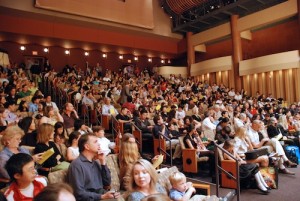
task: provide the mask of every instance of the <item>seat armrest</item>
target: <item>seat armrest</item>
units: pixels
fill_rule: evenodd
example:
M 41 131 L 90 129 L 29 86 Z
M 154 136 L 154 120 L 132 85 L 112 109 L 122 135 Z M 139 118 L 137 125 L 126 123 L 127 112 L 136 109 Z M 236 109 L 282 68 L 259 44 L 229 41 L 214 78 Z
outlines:
M 210 195 L 210 191 L 211 189 L 209 184 L 205 184 L 193 183 L 193 187 L 196 189 L 203 189 L 207 191 L 207 195 Z

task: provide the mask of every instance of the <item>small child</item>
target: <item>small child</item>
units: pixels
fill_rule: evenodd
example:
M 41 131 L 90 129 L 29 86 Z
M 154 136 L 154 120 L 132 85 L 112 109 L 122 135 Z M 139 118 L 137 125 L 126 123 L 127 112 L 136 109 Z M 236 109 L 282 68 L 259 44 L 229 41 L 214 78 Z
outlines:
M 93 131 L 98 138 L 98 142 L 100 145 L 101 151 L 104 152 L 105 155 L 107 155 L 112 152 L 110 151 L 115 148 L 115 144 L 114 142 L 110 142 L 104 135 L 105 133 L 105 129 L 103 127 L 99 126 L 94 126 L 93 129 Z
M 47 180 L 43 177 L 37 176 L 34 162 L 33 158 L 29 155 L 24 153 L 19 153 L 12 156 L 7 162 L 6 166 L 5 166 L 10 177 L 13 181 L 5 192 L 5 196 L 8 201 L 32 201 L 34 196 L 36 196 L 47 184 Z
M 186 177 L 183 173 L 179 172 L 176 172 L 171 175 L 170 175 L 169 179 L 172 186 L 169 196 L 173 201 L 195 201 L 222 200 L 213 195 L 214 196 L 194 195 L 192 198 L 192 194 L 196 192 L 196 191 L 191 182 L 186 182 Z

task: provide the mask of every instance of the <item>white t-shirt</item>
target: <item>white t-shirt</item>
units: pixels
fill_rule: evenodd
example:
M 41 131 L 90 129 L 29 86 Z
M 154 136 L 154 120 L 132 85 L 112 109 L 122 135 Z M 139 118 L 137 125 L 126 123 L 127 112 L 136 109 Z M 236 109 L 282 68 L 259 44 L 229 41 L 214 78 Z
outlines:
M 79 148 L 77 147 L 68 147 L 68 150 L 71 150 L 72 156 L 76 158 L 79 156 Z
M 113 149 L 115 145 L 115 144 L 109 141 L 106 137 L 101 137 L 103 138 L 98 138 L 98 142 L 100 145 L 101 151 L 103 151 L 105 155 L 108 155 L 111 151 L 111 149 Z

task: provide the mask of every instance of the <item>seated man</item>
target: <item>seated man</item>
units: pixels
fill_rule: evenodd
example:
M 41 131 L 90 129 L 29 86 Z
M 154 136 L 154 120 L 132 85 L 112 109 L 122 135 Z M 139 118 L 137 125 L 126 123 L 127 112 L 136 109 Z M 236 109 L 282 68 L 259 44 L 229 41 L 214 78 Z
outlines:
M 111 175 L 109 170 L 106 164 L 106 158 L 104 153 L 102 152 L 96 136 L 92 134 L 85 134 L 80 137 L 78 144 L 80 154 L 79 157 L 72 162 L 68 170 L 67 177 L 67 182 L 72 186 L 77 201 L 98 201 L 103 199 L 107 199 L 118 198 L 120 194 L 119 193 L 107 192 L 103 187 L 111 185 Z
M 132 118 L 129 116 L 128 115 L 129 110 L 125 107 L 122 107 L 121 111 L 116 117 L 117 120 L 121 123 L 123 123 L 124 133 L 128 132 L 129 133 L 133 132 L 132 131 L 131 126 Z
M 148 112 L 146 109 L 142 109 L 140 113 L 140 117 L 135 120 L 135 125 L 142 131 L 143 147 L 149 148 L 148 149 L 147 151 L 153 152 L 152 147 L 153 149 L 153 140 L 152 129 L 153 127 L 147 118 L 148 114 Z
M 247 136 L 248 136 L 253 147 L 253 148 L 258 149 L 258 148 L 267 147 L 270 153 L 270 150 L 280 157 L 279 162 L 279 167 L 281 172 L 287 174 L 294 174 L 296 173 L 289 171 L 291 170 L 286 169 L 285 164 L 290 166 L 294 166 L 294 164 L 290 161 L 287 158 L 280 142 L 275 138 L 273 138 L 279 134 L 277 129 L 273 126 L 269 126 L 267 130 L 268 132 L 269 137 L 265 137 L 261 140 L 259 140 L 259 133 L 258 133 L 263 125 L 261 121 L 259 120 L 254 120 L 249 128 L 247 132 Z M 275 121 L 274 118 L 273 121 Z
M 5 192 L 5 196 L 8 201 L 32 201 L 34 196 L 36 196 L 47 184 L 46 178 L 42 177 L 36 176 L 36 171 L 34 162 L 33 158 L 29 155 L 24 153 L 19 153 L 14 155 L 7 161 L 6 168 L 8 173 L 10 177 L 13 181 Z
M 153 120 L 155 124 L 153 128 L 153 136 L 157 139 L 161 136 L 162 139 L 167 139 L 166 141 L 166 148 L 169 149 L 170 149 L 170 145 L 169 141 L 167 141 L 169 138 L 171 141 L 172 150 L 173 149 L 175 149 L 175 151 L 173 155 L 173 160 L 182 158 L 181 157 L 181 148 L 178 139 L 172 139 L 172 135 L 170 131 L 169 131 L 167 127 L 164 123 L 162 116 L 158 115 L 156 115 Z

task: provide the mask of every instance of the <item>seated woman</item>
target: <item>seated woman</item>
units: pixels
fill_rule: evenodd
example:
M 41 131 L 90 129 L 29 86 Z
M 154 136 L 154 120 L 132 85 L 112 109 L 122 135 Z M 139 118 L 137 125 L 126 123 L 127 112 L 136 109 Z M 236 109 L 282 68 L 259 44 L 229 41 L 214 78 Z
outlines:
M 130 194 L 127 199 L 129 201 L 139 201 L 145 197 L 152 194 L 161 193 L 166 194 L 166 190 L 159 183 L 158 185 L 158 180 L 156 171 L 153 167 L 151 163 L 146 160 L 142 159 L 139 159 L 134 163 L 132 168 L 130 172 L 131 174 L 129 186 Z
M 34 119 L 31 117 L 26 117 L 24 118 L 18 122 L 18 126 L 23 130 L 25 134 L 22 138 L 21 145 L 23 145 L 35 147 L 37 143 L 37 133 Z
M 128 189 L 130 175 L 129 175 L 128 171 L 137 160 L 141 158 L 135 138 L 132 134 L 126 133 L 122 136 L 122 140 L 120 148 L 119 157 L 120 177 L 121 190 L 122 189 Z
M 63 122 L 64 121 L 62 116 L 61 115 L 58 111 L 54 110 L 53 106 L 46 106 L 45 108 L 44 115 L 41 119 L 39 123 L 40 124 L 46 123 L 50 124 L 54 126 L 55 124 L 55 123 L 59 122 Z
M 256 181 L 258 189 L 264 194 L 268 194 L 270 189 L 269 187 L 264 180 L 262 175 L 261 174 L 257 165 L 258 164 L 252 163 L 248 163 L 241 158 L 235 151 L 234 148 L 234 140 L 226 140 L 224 143 L 223 148 L 233 155 L 234 158 L 238 159 L 239 163 L 240 180 L 241 179 L 248 179 L 252 177 L 254 177 Z M 225 152 L 223 156 L 225 160 L 233 160 L 234 162 L 234 159 L 227 154 Z
M 21 129 L 17 126 L 10 126 L 4 131 L 1 140 L 2 145 L 3 143 L 4 148 L 0 153 L 0 180 L 9 182 L 10 177 L 9 176 L 5 168 L 6 163 L 11 156 L 18 153 L 23 153 L 30 154 L 29 150 L 25 148 L 19 146 L 21 139 L 24 134 L 23 130 Z M 32 157 L 36 161 L 40 160 L 42 154 L 37 154 Z
M 245 127 L 238 127 L 235 132 L 235 136 L 234 141 L 235 139 L 234 148 L 236 153 L 242 158 L 246 157 L 245 156 L 245 152 L 252 150 L 253 150 L 253 148 L 252 144 L 247 136 Z M 255 159 L 249 160 L 247 160 L 247 163 L 257 163 L 262 167 L 268 167 L 269 163 L 269 159 L 267 155 L 262 155 Z
M 139 152 L 138 146 L 136 142 L 135 138 L 132 134 L 128 133 L 125 133 L 122 137 L 122 141 L 120 146 L 119 159 L 120 175 L 120 179 L 121 189 L 123 189 L 128 190 L 129 186 L 130 174 L 129 170 L 131 169 L 134 163 L 138 160 L 142 158 Z M 159 156 L 157 154 L 152 160 L 152 162 L 156 161 L 157 160 Z
M 44 162 L 38 170 L 39 175 L 47 176 L 51 170 L 53 168 L 65 160 L 64 159 L 63 157 L 60 153 L 57 147 L 53 141 L 52 141 L 54 137 L 54 128 L 52 125 L 43 123 L 39 126 L 38 131 L 37 140 L 37 144 L 35 147 L 34 153 L 42 153 L 50 149 L 53 149 L 54 153 Z
M 188 129 L 187 128 L 187 133 L 184 138 L 184 143 L 185 147 L 192 149 L 196 149 L 197 151 L 197 157 L 208 156 L 209 158 L 209 162 L 210 166 L 209 171 L 210 169 L 210 175 L 212 175 L 214 174 L 215 166 L 214 152 L 207 149 L 205 145 L 203 143 L 197 131 L 197 126 L 195 126 L 192 124 L 191 123 Z

